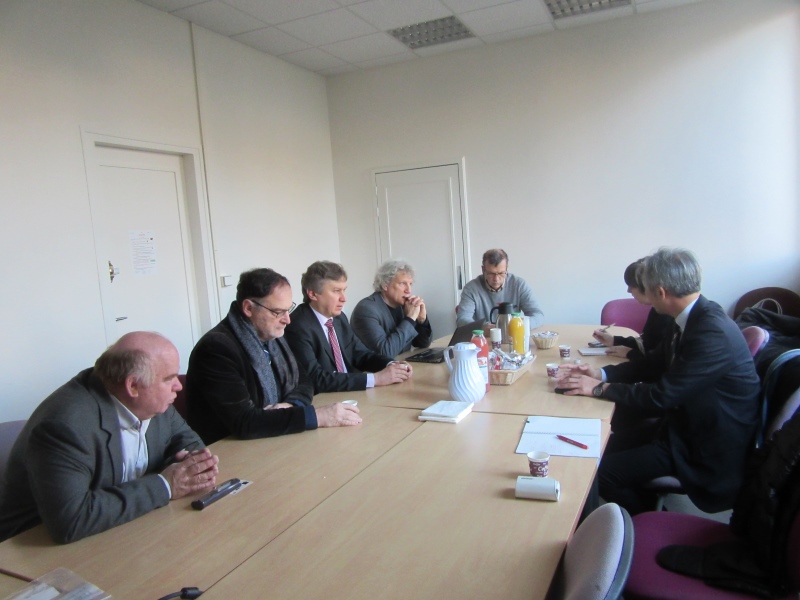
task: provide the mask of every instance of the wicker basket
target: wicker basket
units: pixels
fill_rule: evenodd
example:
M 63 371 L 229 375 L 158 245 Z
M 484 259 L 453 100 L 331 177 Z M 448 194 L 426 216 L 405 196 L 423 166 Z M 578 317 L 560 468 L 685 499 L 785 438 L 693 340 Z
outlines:
M 531 336 L 535 343 L 537 348 L 542 349 L 549 349 L 556 345 L 559 336 L 557 332 L 547 331 L 534 333 Z
M 532 360 L 531 360 L 516 370 L 490 370 L 489 372 L 491 385 L 511 385 L 528 371 L 537 357 L 534 355 Z

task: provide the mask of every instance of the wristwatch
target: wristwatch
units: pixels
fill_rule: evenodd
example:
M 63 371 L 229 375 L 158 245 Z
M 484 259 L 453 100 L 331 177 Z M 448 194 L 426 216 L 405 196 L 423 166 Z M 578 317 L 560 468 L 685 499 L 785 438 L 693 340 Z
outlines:
M 604 383 L 601 382 L 596 386 L 593 388 L 592 393 L 595 398 L 602 398 L 604 394 Z

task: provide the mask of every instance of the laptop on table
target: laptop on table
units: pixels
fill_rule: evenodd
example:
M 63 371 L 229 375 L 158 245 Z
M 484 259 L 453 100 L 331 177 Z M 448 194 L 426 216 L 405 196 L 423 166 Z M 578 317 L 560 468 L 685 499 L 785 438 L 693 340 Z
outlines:
M 444 361 L 444 352 L 447 348 L 437 347 L 431 347 L 420 351 L 405 358 L 404 360 L 409 362 L 432 363 L 440 363 Z M 452 346 L 460 342 L 470 342 L 473 335 L 473 331 L 478 329 L 482 330 L 484 321 L 481 319 L 459 327 L 454 332 L 447 346 Z

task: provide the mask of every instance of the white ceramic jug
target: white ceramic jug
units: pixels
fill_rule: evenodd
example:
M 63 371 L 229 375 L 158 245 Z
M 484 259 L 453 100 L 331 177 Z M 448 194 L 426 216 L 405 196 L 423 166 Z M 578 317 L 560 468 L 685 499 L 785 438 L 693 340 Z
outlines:
M 445 361 L 450 371 L 450 378 L 448 387 L 451 398 L 456 401 L 473 403 L 481 400 L 486 392 L 486 384 L 478 367 L 477 358 L 478 349 L 473 343 L 463 342 L 447 348 L 444 353 Z M 450 356 L 451 350 L 453 355 L 452 362 Z

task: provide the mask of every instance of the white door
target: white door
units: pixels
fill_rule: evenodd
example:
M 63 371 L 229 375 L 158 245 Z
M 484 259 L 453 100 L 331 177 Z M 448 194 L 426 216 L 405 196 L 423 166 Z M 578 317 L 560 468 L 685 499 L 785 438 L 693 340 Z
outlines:
M 425 300 L 435 339 L 453 333 L 456 321 L 455 309 L 460 297 L 460 291 L 469 276 L 465 270 L 468 254 L 466 216 L 461 186 L 460 167 L 456 164 L 379 172 L 375 174 L 377 201 L 377 227 L 379 234 L 380 262 L 393 258 L 407 259 L 415 268 L 414 292 Z
M 181 158 L 173 154 L 97 146 L 94 153 L 95 163 L 90 171 L 92 193 L 90 194 L 103 309 L 107 339 L 110 344 L 125 333 L 138 330 L 157 331 L 177 345 L 181 359 L 181 372 L 185 372 L 190 352 L 194 344 L 195 302 L 189 236 L 185 215 L 185 191 Z

